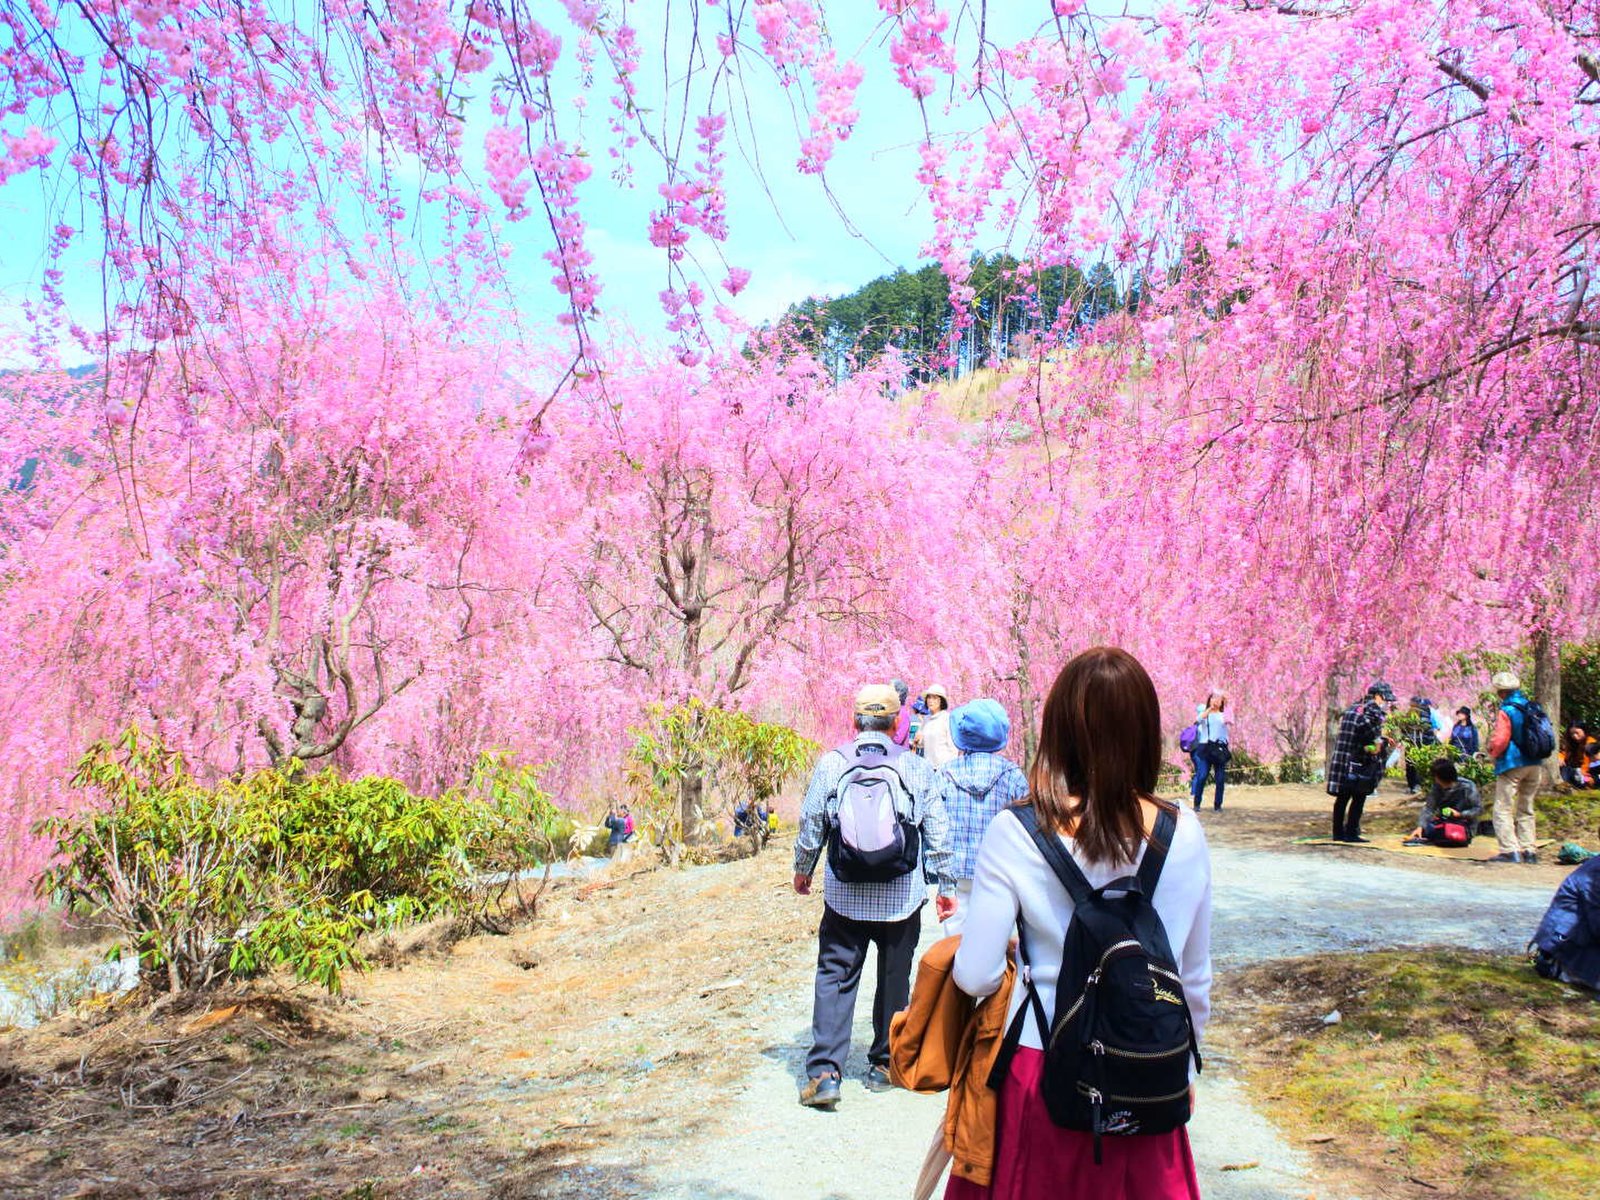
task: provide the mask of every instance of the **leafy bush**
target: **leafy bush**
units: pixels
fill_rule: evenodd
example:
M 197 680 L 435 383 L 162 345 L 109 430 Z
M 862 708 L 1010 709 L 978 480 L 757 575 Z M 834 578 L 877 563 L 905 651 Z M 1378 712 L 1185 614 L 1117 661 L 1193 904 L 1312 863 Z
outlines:
M 1561 652 L 1562 722 L 1567 725 L 1578 724 L 1593 735 L 1600 726 L 1600 643 L 1564 645 Z
M 760 722 L 740 712 L 727 710 L 693 699 L 680 705 L 651 705 L 646 725 L 629 730 L 634 739 L 626 757 L 626 779 L 649 839 L 662 848 L 669 861 L 676 861 L 685 844 L 684 799 L 686 788 L 693 788 L 708 815 L 729 811 L 738 805 L 767 806 L 788 780 L 813 761 L 821 747 L 785 726 Z M 765 832 L 758 829 L 751 835 L 758 851 Z
M 1447 758 L 1455 763 L 1459 776 L 1477 784 L 1481 790 L 1492 787 L 1494 779 L 1493 763 L 1486 756 L 1464 757 L 1454 745 L 1435 744 L 1420 746 L 1406 746 L 1405 751 L 1406 759 L 1416 768 L 1422 779 L 1423 786 L 1427 786 L 1431 780 L 1432 765 L 1438 758 Z M 1485 795 L 1486 805 L 1490 798 Z
M 1286 784 L 1300 784 L 1314 782 L 1314 773 L 1309 759 L 1306 755 L 1292 754 L 1281 758 L 1277 766 L 1278 782 Z
M 1257 757 L 1241 746 L 1233 746 L 1231 759 L 1227 767 L 1227 782 L 1231 785 L 1235 784 L 1256 785 L 1272 785 L 1275 781 L 1272 770 Z
M 156 990 L 183 991 L 286 966 L 298 978 L 338 992 L 344 970 L 366 966 L 357 942 L 366 933 L 445 913 L 481 914 L 485 903 L 473 880 L 478 870 L 508 867 L 540 844 L 546 800 L 528 777 L 498 759 L 482 761 L 471 785 L 436 798 L 420 797 L 388 778 L 343 779 L 331 770 L 308 776 L 294 769 L 266 770 L 208 787 L 193 779 L 180 755 L 134 728 L 113 742 L 96 742 L 80 761 L 72 783 L 97 795 L 79 815 L 46 820 L 37 831 L 55 839 L 55 863 L 36 883 L 39 895 L 106 914 L 139 959 L 141 978 Z

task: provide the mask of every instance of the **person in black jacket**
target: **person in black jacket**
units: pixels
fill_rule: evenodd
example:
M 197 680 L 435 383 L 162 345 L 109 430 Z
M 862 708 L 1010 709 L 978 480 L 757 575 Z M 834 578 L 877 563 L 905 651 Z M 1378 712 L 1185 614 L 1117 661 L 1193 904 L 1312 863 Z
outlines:
M 1391 743 L 1382 734 L 1388 712 L 1395 706 L 1396 698 L 1391 686 L 1382 681 L 1371 684 L 1363 698 L 1350 706 L 1342 715 L 1333 753 L 1327 768 L 1327 792 L 1336 798 L 1333 814 L 1333 841 L 1363 843 L 1368 841 L 1360 835 L 1360 822 L 1366 799 L 1376 788 L 1382 776 Z
M 1470 707 L 1464 706 L 1456 710 L 1455 721 L 1449 733 L 1449 743 L 1457 749 L 1462 756 L 1470 758 L 1478 753 L 1480 745 L 1479 735 Z

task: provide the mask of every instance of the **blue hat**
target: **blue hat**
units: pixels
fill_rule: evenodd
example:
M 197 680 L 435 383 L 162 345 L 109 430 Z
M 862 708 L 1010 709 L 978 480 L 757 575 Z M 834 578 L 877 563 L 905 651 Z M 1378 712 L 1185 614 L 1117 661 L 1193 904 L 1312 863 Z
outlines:
M 952 739 L 958 750 L 972 752 L 988 752 L 1002 750 L 1009 739 L 1010 721 L 1003 707 L 998 701 L 988 698 L 979 698 L 957 708 L 950 714 L 949 722 Z

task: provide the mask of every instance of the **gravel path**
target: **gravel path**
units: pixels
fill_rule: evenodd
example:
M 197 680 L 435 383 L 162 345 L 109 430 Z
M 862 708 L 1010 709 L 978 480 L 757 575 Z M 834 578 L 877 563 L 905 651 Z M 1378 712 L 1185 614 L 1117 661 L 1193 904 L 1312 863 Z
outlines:
M 768 1006 L 764 1026 L 771 1039 L 741 1093 L 719 1101 L 721 1134 L 681 1144 L 670 1160 L 652 1163 L 648 1195 L 665 1200 L 866 1200 L 907 1196 L 944 1109 L 944 1097 L 903 1093 L 870 1094 L 860 1085 L 870 1033 L 869 1004 L 863 996 L 841 1106 L 833 1115 L 801 1109 L 795 1099 L 809 1034 L 809 989 L 803 985 Z M 1425 874 L 1383 864 L 1370 852 L 1332 848 L 1325 857 L 1212 847 L 1216 903 L 1212 950 L 1219 970 L 1270 959 L 1342 950 L 1447 943 L 1501 951 L 1521 949 L 1548 902 L 1549 888 L 1517 883 L 1516 868 L 1486 868 L 1483 881 Z M 1190 1128 L 1203 1193 L 1212 1200 L 1333 1200 L 1311 1177 L 1306 1160 L 1249 1102 L 1226 1062 L 1212 1058 L 1202 1079 L 1196 1116 Z M 930 912 L 922 935 L 924 946 L 939 936 Z M 1258 1164 L 1248 1170 L 1224 1171 L 1224 1165 Z M 864 975 L 864 991 L 874 975 L 870 964 Z

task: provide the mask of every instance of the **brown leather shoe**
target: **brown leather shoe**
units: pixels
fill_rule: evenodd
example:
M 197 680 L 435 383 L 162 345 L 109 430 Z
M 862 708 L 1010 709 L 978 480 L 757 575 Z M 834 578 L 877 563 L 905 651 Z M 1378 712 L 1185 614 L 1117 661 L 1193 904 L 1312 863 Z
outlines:
M 838 1075 L 826 1074 L 810 1078 L 800 1091 L 799 1102 L 804 1106 L 831 1112 L 840 1101 L 840 1081 Z
M 868 1069 L 863 1082 L 865 1089 L 872 1092 L 884 1092 L 895 1089 L 886 1066 L 875 1064 Z

